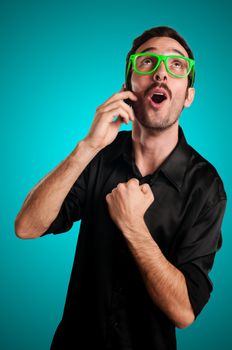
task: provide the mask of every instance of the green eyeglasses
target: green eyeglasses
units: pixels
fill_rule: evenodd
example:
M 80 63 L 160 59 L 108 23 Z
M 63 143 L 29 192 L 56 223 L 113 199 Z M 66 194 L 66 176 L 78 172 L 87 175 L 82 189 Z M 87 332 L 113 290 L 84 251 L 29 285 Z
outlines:
M 126 80 L 132 63 L 132 69 L 138 74 L 150 74 L 156 71 L 159 67 L 162 61 L 163 61 L 166 69 L 169 74 L 177 78 L 183 78 L 187 77 L 192 70 L 192 86 L 194 81 L 194 74 L 195 60 L 191 59 L 184 56 L 172 55 L 162 55 L 147 52 L 139 53 L 130 55 L 130 57 L 126 74 Z

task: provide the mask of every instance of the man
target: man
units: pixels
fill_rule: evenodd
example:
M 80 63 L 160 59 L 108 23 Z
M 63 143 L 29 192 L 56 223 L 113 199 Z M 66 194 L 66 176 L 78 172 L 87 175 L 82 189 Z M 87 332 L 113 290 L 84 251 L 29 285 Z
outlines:
M 183 108 L 190 106 L 194 98 L 193 84 L 195 75 L 193 54 L 184 39 L 173 29 L 166 27 L 155 27 L 145 32 L 133 42 L 133 46 L 127 57 L 126 74 L 126 85 L 98 108 L 92 125 L 88 134 L 65 160 L 35 186 L 26 199 L 15 221 L 16 234 L 22 238 L 33 238 L 50 233 L 56 234 L 67 231 L 72 227 L 74 221 L 82 220 L 77 246 L 63 317 L 54 337 L 51 349 L 91 349 L 95 348 L 113 350 L 176 349 L 175 327 L 185 328 L 193 322 L 209 299 L 213 287 L 208 274 L 212 267 L 215 256 L 222 243 L 221 227 L 226 201 L 226 196 L 221 179 L 213 166 L 188 145 L 178 122 Z M 121 123 L 133 122 L 132 131 L 119 131 Z

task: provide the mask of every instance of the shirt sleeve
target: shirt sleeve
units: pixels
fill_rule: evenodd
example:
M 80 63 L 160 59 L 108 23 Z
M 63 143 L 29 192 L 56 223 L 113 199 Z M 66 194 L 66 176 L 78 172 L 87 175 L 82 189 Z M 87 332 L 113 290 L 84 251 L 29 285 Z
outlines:
M 88 165 L 76 181 L 70 190 L 63 202 L 59 212 L 57 216 L 48 229 L 44 232 L 42 236 L 51 233 L 55 234 L 62 233 L 68 231 L 72 228 L 74 222 L 79 220 L 82 218 L 86 200 L 86 195 L 88 183 Z
M 221 227 L 226 205 L 226 200 L 222 200 L 212 207 L 206 209 L 198 218 L 193 226 L 184 234 L 181 242 L 175 254 L 175 266 L 181 271 L 182 271 L 185 277 L 190 301 L 196 318 L 207 302 L 213 289 L 213 285 L 211 280 L 209 274 L 213 266 L 214 260 L 216 253 L 222 246 L 222 238 Z

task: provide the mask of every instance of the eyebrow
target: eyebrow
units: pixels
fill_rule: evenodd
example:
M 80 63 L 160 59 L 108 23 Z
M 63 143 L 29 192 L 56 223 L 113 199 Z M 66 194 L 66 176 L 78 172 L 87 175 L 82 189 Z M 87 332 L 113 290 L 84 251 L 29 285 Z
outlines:
M 177 49 L 173 48 L 169 48 L 171 49 L 167 49 L 169 50 L 177 53 L 181 55 L 182 56 L 186 57 L 182 52 Z M 154 50 L 158 50 L 157 49 L 156 47 L 151 47 L 147 48 L 140 52 L 141 53 Z

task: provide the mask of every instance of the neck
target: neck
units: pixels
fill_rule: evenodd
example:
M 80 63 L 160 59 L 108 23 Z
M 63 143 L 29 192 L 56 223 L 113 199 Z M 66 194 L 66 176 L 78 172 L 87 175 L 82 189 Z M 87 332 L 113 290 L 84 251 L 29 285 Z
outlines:
M 178 141 L 178 122 L 177 122 L 167 129 L 160 131 L 149 129 L 143 127 L 135 120 L 133 124 L 132 135 L 132 140 L 135 162 L 143 177 L 154 172 L 164 161 L 172 151 L 175 147 Z

